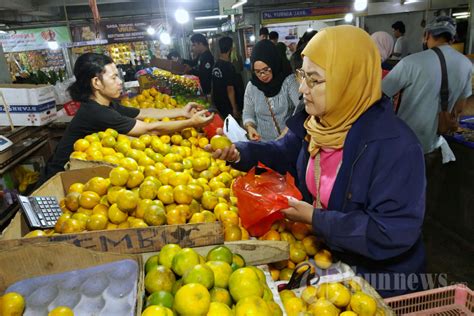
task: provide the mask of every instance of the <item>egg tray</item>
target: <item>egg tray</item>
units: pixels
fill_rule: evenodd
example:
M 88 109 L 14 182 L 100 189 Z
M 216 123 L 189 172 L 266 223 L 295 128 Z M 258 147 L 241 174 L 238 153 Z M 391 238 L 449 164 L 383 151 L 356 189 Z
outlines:
M 135 315 L 135 310 L 137 294 L 139 267 L 136 261 L 127 259 L 85 269 L 27 279 L 17 282 L 9 287 L 6 292 L 18 292 L 25 298 L 26 306 L 23 316 L 47 316 L 49 311 L 58 306 L 66 306 L 71 308 L 76 316 L 85 315 L 89 316 L 98 315 L 131 316 Z

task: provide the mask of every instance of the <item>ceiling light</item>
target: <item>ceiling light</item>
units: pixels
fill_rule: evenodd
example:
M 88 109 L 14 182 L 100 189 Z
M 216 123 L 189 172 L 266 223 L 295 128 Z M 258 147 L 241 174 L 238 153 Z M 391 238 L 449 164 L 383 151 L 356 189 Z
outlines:
M 349 14 L 346 14 L 344 18 L 345 22 L 349 23 L 352 22 L 354 17 L 352 13 L 347 13 Z
M 178 23 L 183 24 L 187 23 L 189 20 L 189 12 L 184 9 L 180 8 L 175 11 L 175 18 Z
M 201 20 L 218 19 L 223 19 L 229 17 L 226 15 L 213 15 L 211 16 L 205 16 L 195 17 L 195 20 Z
M 471 15 L 470 14 L 470 13 L 466 11 L 465 12 L 461 12 L 453 13 L 452 15 L 456 17 L 457 16 Z
M 162 32 L 159 37 L 160 41 L 165 45 L 170 45 L 171 43 L 171 38 L 169 33 L 165 31 L 166 32 Z
M 151 26 L 150 25 L 147 29 L 147 33 L 150 35 L 154 35 L 156 32 L 156 30 Z
M 463 19 L 468 18 L 471 16 L 469 15 L 459 15 L 454 18 L 459 19 Z
M 241 0 L 239 1 L 234 4 L 233 4 L 231 8 L 234 9 L 235 9 L 247 3 L 247 0 Z
M 368 1 L 366 0 L 355 0 L 354 7 L 355 10 L 358 11 L 362 11 L 366 10 L 368 3 Z
M 313 31 L 313 28 L 311 27 L 307 27 L 309 28 L 305 31 L 307 32 L 308 32 L 308 33 Z
M 216 31 L 219 29 L 216 27 L 212 28 L 205 28 L 197 29 L 193 29 L 193 32 L 198 33 L 203 32 L 207 32 Z
M 256 38 L 255 35 L 251 35 L 249 39 L 250 39 L 251 42 L 255 42 Z
M 53 50 L 57 50 L 59 47 L 59 45 L 57 41 L 48 41 L 47 44 L 49 49 Z

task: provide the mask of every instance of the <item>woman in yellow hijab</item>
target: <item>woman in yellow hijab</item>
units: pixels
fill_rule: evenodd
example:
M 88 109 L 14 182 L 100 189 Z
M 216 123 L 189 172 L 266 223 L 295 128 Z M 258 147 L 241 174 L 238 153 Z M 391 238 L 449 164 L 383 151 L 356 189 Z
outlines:
M 299 91 L 304 97 L 305 109 L 287 121 L 288 132 L 283 138 L 276 141 L 263 143 L 247 142 L 234 144 L 231 148 L 214 152 L 214 157 L 233 162 L 234 167 L 241 170 L 247 170 L 261 162 L 281 173 L 290 172 L 294 177 L 305 201 L 289 200 L 289 207 L 281 211 L 288 219 L 312 225 L 313 233 L 324 241 L 330 249 L 339 259 L 355 268 L 356 272 L 371 281 L 376 281 L 372 285 L 385 297 L 402 294 L 418 288 L 422 281 L 416 278 L 424 269 L 424 250 L 421 238 L 421 229 L 424 217 L 425 183 L 423 153 L 415 135 L 393 112 L 391 102 L 381 94 L 381 81 L 380 54 L 375 44 L 366 32 L 353 26 L 339 26 L 323 29 L 313 38 L 302 52 L 304 66 L 296 72 L 300 83 Z M 399 277 L 407 279 L 411 275 L 411 284 L 400 282 Z M 406 287 L 395 287 L 405 283 Z

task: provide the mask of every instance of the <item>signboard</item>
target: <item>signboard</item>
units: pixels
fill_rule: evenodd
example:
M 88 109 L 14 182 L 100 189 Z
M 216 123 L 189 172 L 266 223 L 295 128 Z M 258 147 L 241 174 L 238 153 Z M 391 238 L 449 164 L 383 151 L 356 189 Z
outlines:
M 151 21 L 147 20 L 135 20 L 106 21 L 101 24 L 103 30 L 105 34 L 105 39 L 110 43 L 141 41 L 156 40 L 161 32 L 165 30 L 169 32 L 171 31 L 169 27 L 166 27 L 165 21 L 156 19 Z M 154 28 L 156 32 L 152 35 L 148 34 L 147 30 L 150 26 Z
M 72 39 L 73 43 L 68 46 L 73 47 L 91 45 L 107 44 L 107 40 L 105 39 L 105 35 L 102 27 L 99 27 L 94 24 L 87 24 L 82 25 L 77 25 L 71 26 L 71 31 Z
M 288 22 L 312 20 L 332 18 L 342 17 L 345 14 L 351 12 L 351 7 L 347 5 L 340 6 L 336 6 L 316 8 L 308 8 L 290 9 L 282 10 L 262 11 L 262 24 L 267 24 Z
M 58 43 L 60 47 L 66 47 L 71 41 L 69 30 L 66 26 L 61 26 L 59 27 L 53 27 L 33 29 L 28 29 L 12 31 L 4 34 L 0 34 L 0 43 L 2 44 L 4 52 L 19 52 L 44 49 L 48 49 L 48 41 L 54 41 Z
M 219 7 L 220 15 L 239 15 L 243 14 L 243 6 L 239 6 L 238 8 L 232 9 L 232 6 L 239 0 L 219 0 Z

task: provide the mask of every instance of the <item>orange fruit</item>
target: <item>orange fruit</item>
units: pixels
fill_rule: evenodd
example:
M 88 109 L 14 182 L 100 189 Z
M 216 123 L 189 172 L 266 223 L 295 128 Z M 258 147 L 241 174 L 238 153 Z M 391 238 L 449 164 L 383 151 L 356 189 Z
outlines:
M 92 209 L 97 205 L 99 204 L 100 200 L 100 196 L 96 192 L 90 191 L 84 191 L 80 196 L 79 201 L 79 205 L 84 208 L 91 209 Z
M 177 312 L 184 315 L 205 315 L 209 311 L 210 303 L 210 295 L 206 287 L 200 284 L 186 284 L 177 291 L 175 296 L 174 307 Z
M 227 241 L 237 241 L 242 239 L 242 231 L 240 227 L 236 225 L 231 225 L 233 224 L 229 225 L 226 225 L 224 228 L 224 240 Z
M 139 195 L 141 199 L 148 199 L 152 200 L 155 199 L 158 189 L 157 185 L 153 182 L 149 181 L 145 181 L 140 184 L 139 193 Z
M 223 211 L 220 216 L 221 221 L 225 227 L 226 226 L 232 225 L 238 227 L 239 223 L 239 217 L 236 213 L 229 210 L 225 210 L 227 211 Z
M 211 160 L 207 157 L 198 157 L 200 158 L 195 158 L 191 160 L 193 169 L 194 170 L 198 172 L 204 171 L 204 170 L 208 169 L 211 163 Z
M 68 193 L 72 192 L 76 192 L 81 193 L 84 191 L 84 184 L 80 183 L 73 183 L 68 189 Z
M 174 187 L 180 185 L 187 185 L 191 177 L 186 173 L 180 172 L 175 172 L 174 174 L 170 174 L 169 181 L 169 185 L 174 186 Z
M 85 152 L 90 145 L 89 141 L 88 141 L 84 139 L 79 139 L 74 143 L 73 148 L 74 146 L 74 151 Z
M 102 230 L 106 229 L 108 221 L 108 219 L 106 215 L 100 214 L 95 214 L 91 216 L 90 216 L 86 224 L 86 228 L 91 231 L 98 230 Z
M 155 165 L 154 164 L 152 165 L 146 166 L 144 172 L 145 177 L 154 176 L 152 177 L 157 177 L 157 176 L 159 172 Z
M 64 234 L 80 232 L 84 229 L 84 224 L 79 220 L 71 218 L 65 220 L 61 228 L 61 232 Z
M 143 181 L 144 180 L 144 176 L 142 172 L 138 170 L 133 170 L 135 171 L 130 171 L 129 174 L 128 180 L 126 184 L 127 188 L 132 189 L 139 186 Z
M 59 306 L 55 308 L 48 313 L 48 316 L 74 316 L 74 313 L 72 309 L 66 306 Z
M 142 316 L 173 316 L 174 314 L 172 310 L 166 307 L 157 305 L 151 305 L 146 308 L 141 315 Z
M 71 214 L 69 214 L 65 213 L 67 214 L 62 214 L 58 219 L 55 225 L 55 232 L 60 233 L 62 233 L 62 229 L 63 225 L 66 220 L 71 218 Z
M 146 147 L 145 143 L 144 143 L 139 139 L 133 139 L 131 142 L 131 147 L 134 149 L 140 150 L 144 150 Z
M 153 204 L 153 201 L 149 199 L 141 199 L 138 203 L 137 207 L 135 211 L 135 217 L 138 218 L 143 219 L 144 217 L 145 212 L 148 207 Z
M 115 167 L 117 168 L 113 168 L 109 174 L 110 181 L 112 185 L 117 186 L 125 186 L 128 180 L 129 176 L 129 171 L 123 167 Z
M 295 297 L 287 300 L 284 304 L 285 309 L 288 315 L 289 316 L 293 316 L 300 315 L 300 313 L 304 313 L 306 310 L 306 306 L 304 302 L 301 298 Z M 318 315 L 320 314 L 315 314 Z
M 186 272 L 183 276 L 184 284 L 188 284 L 195 283 L 200 284 L 204 286 L 208 289 L 211 289 L 214 285 L 214 273 L 212 269 L 208 265 L 202 264 L 198 264 L 186 271 Z
M 277 241 L 281 240 L 280 238 L 280 234 L 275 230 L 271 230 L 264 234 L 261 239 L 264 240 L 272 240 Z
M 211 300 L 211 302 L 217 302 L 225 304 L 231 307 L 232 305 L 232 299 L 229 292 L 228 293 L 227 289 L 218 287 L 215 287 L 210 290 Z
M 216 135 L 211 138 L 210 142 L 212 150 L 215 151 L 219 149 L 224 149 L 231 146 L 232 144 L 232 142 L 225 136 L 220 135 Z
M 159 264 L 160 264 L 171 269 L 174 256 L 182 250 L 182 249 L 179 245 L 175 244 L 166 244 L 160 251 L 158 260 Z
M 107 199 L 108 203 L 113 204 L 117 202 L 118 196 L 119 193 L 126 190 L 123 187 L 119 186 L 113 186 L 108 189 L 107 195 Z
M 238 269 L 232 273 L 229 279 L 229 290 L 233 298 L 237 302 L 245 297 L 250 296 L 256 296 L 260 298 L 263 297 L 263 286 L 260 281 L 258 276 L 254 270 L 248 267 Z
M 225 246 L 216 246 L 208 252 L 206 259 L 208 261 L 222 261 L 227 263 L 230 264 L 233 262 L 233 255 L 230 249 Z
M 243 298 L 237 302 L 235 309 L 235 316 L 271 316 L 272 314 L 270 309 L 266 302 L 262 298 L 257 295 L 250 295 Z
M 310 235 L 308 236 L 307 236 L 302 240 L 305 251 L 309 256 L 313 256 L 317 253 L 319 245 L 319 242 L 315 235 Z
M 234 316 L 233 312 L 228 305 L 218 302 L 212 302 L 212 298 L 211 296 L 211 301 L 209 309 L 207 316 Z
M 199 263 L 199 257 L 195 250 L 188 248 L 184 248 L 175 254 L 172 260 L 172 269 L 177 275 L 182 276 L 184 275 L 186 271 L 190 269 Z
M 286 268 L 285 268 L 280 271 L 280 280 L 288 280 L 290 279 L 292 274 L 293 274 L 294 269 Z
M 174 176 L 175 173 L 176 172 L 168 168 L 161 171 L 158 176 L 159 181 L 164 185 L 168 185 L 170 177 Z
M 128 213 L 126 212 L 121 211 L 117 204 L 112 204 L 109 208 L 108 213 L 108 217 L 110 222 L 117 225 L 121 223 L 126 221 L 128 217 Z
M 171 309 L 173 308 L 173 304 L 174 298 L 170 291 L 159 291 L 158 292 L 154 292 L 149 296 L 148 297 L 146 301 L 146 307 L 154 305 L 162 306 Z
M 186 216 L 182 214 L 180 210 L 175 208 L 174 208 L 166 213 L 167 223 L 168 225 L 172 225 L 185 224 L 186 222 Z
M 323 298 L 319 298 L 315 303 L 309 305 L 308 310 L 310 312 L 314 315 L 320 315 L 335 316 L 339 315 L 339 309 L 332 304 L 332 303 L 327 300 Z
M 164 203 L 165 204 L 171 204 L 174 202 L 174 198 L 173 187 L 168 185 L 164 185 L 159 188 L 157 193 L 158 199 Z
M 317 266 L 322 269 L 326 269 L 330 267 L 332 264 L 332 255 L 329 251 L 325 249 L 320 249 L 322 250 L 318 251 L 314 257 L 314 260 Z
M 343 308 L 345 307 L 350 303 L 351 299 L 351 294 L 348 288 L 347 288 L 343 285 L 340 283 L 329 283 L 326 289 L 325 298 L 339 308 Z
M 306 256 L 306 251 L 305 253 L 304 247 L 301 247 L 294 244 L 290 244 L 290 260 L 297 264 L 305 260 Z
M 146 146 L 150 145 L 152 138 L 152 136 L 148 134 L 142 134 L 139 138 L 140 141 Z
M 129 212 L 127 213 L 133 212 L 136 208 L 138 204 L 138 199 L 136 195 L 131 191 L 127 190 L 123 190 L 118 193 L 117 197 L 117 201 L 116 203 L 118 208 L 123 212 Z
M 318 298 L 317 295 L 317 288 L 313 286 L 308 286 L 302 291 L 301 296 L 301 297 L 306 304 L 311 304 L 315 303 Z
M 375 314 L 377 310 L 377 304 L 375 299 L 367 294 L 364 293 L 360 291 L 358 291 L 353 294 L 350 300 L 350 306 L 352 311 L 359 315 L 365 316 L 374 315 L 376 315 Z
M 107 217 L 108 206 L 107 206 L 103 204 L 98 204 L 93 208 L 92 213 L 91 215 L 100 214 L 105 215 L 103 216 Z
M 0 315 L 11 316 L 22 315 L 25 308 L 25 301 L 22 295 L 18 293 L 14 292 L 9 292 L 0 297 Z
M 207 191 L 203 193 L 201 200 L 202 206 L 207 210 L 213 210 L 214 208 L 217 204 L 218 203 L 218 199 L 216 195 L 212 192 Z
M 311 231 L 311 230 L 308 225 L 303 223 L 297 222 L 296 222 L 291 225 L 291 231 L 294 236 L 297 240 L 303 240 Z
M 212 271 L 214 276 L 214 284 L 216 287 L 223 288 L 227 288 L 229 283 L 229 279 L 231 275 L 233 272 L 233 270 L 229 263 L 222 261 L 207 261 L 206 264 Z
M 101 141 L 102 146 L 110 148 L 112 148 L 114 147 L 116 143 L 116 139 L 113 136 L 109 135 L 108 136 L 104 136 Z
M 79 207 L 79 199 L 81 195 L 80 193 L 76 192 L 73 191 L 73 192 L 68 193 L 65 198 L 65 205 L 67 208 L 69 210 L 73 212 L 77 210 Z
M 143 219 L 145 223 L 151 226 L 158 226 L 162 225 L 166 223 L 166 216 L 165 212 L 163 208 L 155 204 L 152 204 L 147 207 L 144 213 L 144 215 Z
M 288 300 L 292 298 L 296 298 L 296 294 L 293 291 L 286 289 L 279 293 L 280 295 L 280 297 L 283 303 L 287 302 Z
M 138 166 L 137 162 L 133 159 L 128 157 L 121 159 L 119 165 L 130 171 L 133 171 L 138 170 Z
M 161 265 L 157 265 L 157 266 L 153 268 L 146 274 L 145 279 L 145 287 L 148 293 L 151 293 L 161 291 L 166 291 L 171 292 L 171 291 L 176 280 L 174 273 L 170 269 L 166 267 Z
M 191 203 L 193 198 L 191 190 L 185 185 L 177 185 L 173 190 L 173 197 L 175 202 L 181 204 L 189 204 Z

